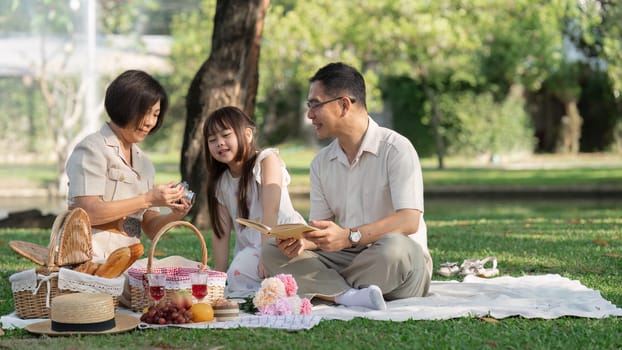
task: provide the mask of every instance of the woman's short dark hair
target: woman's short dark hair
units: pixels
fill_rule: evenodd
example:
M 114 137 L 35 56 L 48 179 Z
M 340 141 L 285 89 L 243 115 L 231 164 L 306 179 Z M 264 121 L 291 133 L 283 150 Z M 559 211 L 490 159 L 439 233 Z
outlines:
M 364 78 L 361 73 L 351 66 L 341 62 L 337 62 L 328 64 L 317 71 L 314 76 L 309 79 L 310 83 L 317 81 L 321 82 L 326 93 L 334 98 L 340 95 L 346 95 L 355 99 L 356 103 L 359 103 L 366 108 L 366 90 Z
M 104 104 L 107 112 L 110 118 L 114 123 L 123 128 L 129 125 L 133 125 L 138 126 L 146 114 L 156 102 L 160 101 L 160 113 L 155 126 L 151 129 L 150 134 L 156 132 L 161 125 L 168 107 L 168 96 L 166 92 L 159 82 L 144 71 L 136 70 L 127 70 L 113 80 L 106 90 L 105 100 Z

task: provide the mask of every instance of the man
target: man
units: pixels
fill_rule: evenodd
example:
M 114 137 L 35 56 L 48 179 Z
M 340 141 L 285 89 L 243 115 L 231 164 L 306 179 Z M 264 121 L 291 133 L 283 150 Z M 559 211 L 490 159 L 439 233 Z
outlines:
M 320 230 L 304 233 L 304 239 L 268 240 L 262 250 L 262 261 L 267 272 L 271 275 L 282 273 L 291 274 L 297 280 L 300 294 L 325 300 L 348 306 L 360 306 L 378 310 L 386 309 L 385 300 L 427 295 L 432 274 L 432 261 L 427 246 L 426 227 L 423 218 L 423 186 L 420 162 L 414 147 L 406 138 L 391 130 L 380 127 L 369 117 L 366 107 L 365 81 L 355 68 L 342 63 L 331 63 L 317 71 L 310 81 L 307 116 L 311 121 L 319 138 L 335 137 L 333 141 L 316 155 L 310 166 L 311 186 L 310 223 Z

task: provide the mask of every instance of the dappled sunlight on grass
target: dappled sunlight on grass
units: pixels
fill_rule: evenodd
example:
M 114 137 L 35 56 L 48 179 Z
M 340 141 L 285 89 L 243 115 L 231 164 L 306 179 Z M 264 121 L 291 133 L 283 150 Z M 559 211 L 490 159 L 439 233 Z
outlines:
M 561 200 L 533 199 L 528 200 L 512 199 L 488 199 L 484 198 L 478 199 L 433 199 L 425 199 L 425 214 L 426 222 L 464 219 L 473 220 L 478 218 L 490 220 L 497 219 L 517 219 L 534 221 L 544 217 L 572 220 L 586 220 L 593 218 L 601 220 L 620 217 L 617 214 L 620 201 L 619 199 L 593 199 Z
M 525 185 L 542 186 L 558 186 L 578 184 L 597 184 L 601 185 L 610 184 L 622 184 L 622 168 L 610 168 L 606 169 L 594 168 L 552 169 L 524 169 L 516 170 L 481 168 L 453 168 L 451 169 L 426 169 L 423 171 L 424 179 L 424 185 L 432 185 L 436 186 L 451 185 L 460 185 L 468 182 L 473 185 L 492 186 L 498 185 L 511 186 L 521 186 Z
M 450 227 L 457 226 L 478 225 L 484 224 L 488 225 L 503 224 L 515 223 L 517 221 L 513 219 L 485 219 L 464 220 L 445 220 L 441 221 L 431 220 L 426 222 L 427 227 Z M 531 222 L 530 218 L 527 222 Z

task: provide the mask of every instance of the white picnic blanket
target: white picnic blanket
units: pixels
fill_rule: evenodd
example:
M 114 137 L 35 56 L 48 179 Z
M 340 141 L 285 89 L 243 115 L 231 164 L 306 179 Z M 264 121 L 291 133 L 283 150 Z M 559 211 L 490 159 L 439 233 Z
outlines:
M 488 316 L 500 319 L 513 316 L 528 318 L 552 319 L 564 316 L 570 316 L 590 318 L 602 318 L 612 316 L 622 316 L 622 309 L 603 298 L 600 292 L 586 287 L 579 282 L 555 274 L 515 277 L 506 276 L 487 279 L 467 275 L 463 282 L 453 281 L 432 281 L 429 296 L 405 299 L 388 302 L 388 311 L 375 311 L 364 308 L 323 305 L 314 305 L 312 315 L 300 316 L 260 316 L 244 314 L 236 321 L 192 325 L 183 325 L 187 328 L 216 328 L 257 327 L 296 330 L 310 329 L 322 320 L 350 320 L 356 317 L 363 317 L 375 320 L 405 321 L 410 319 L 417 320 L 441 320 L 454 318 Z M 39 320 L 21 320 L 13 314 L 1 317 L 3 329 L 22 328 L 28 324 Z M 126 309 L 119 312 L 131 312 Z M 155 326 L 141 325 L 150 328 Z
M 570 316 L 590 318 L 603 318 L 611 316 L 622 316 L 622 309 L 603 298 L 599 291 L 589 289 L 578 281 L 569 279 L 556 274 L 515 277 L 505 276 L 487 279 L 470 275 L 465 277 L 463 282 L 453 281 L 433 281 L 428 296 L 396 300 L 387 303 L 388 311 L 373 311 L 362 308 L 323 305 L 314 307 L 313 314 L 318 315 L 325 319 L 349 320 L 355 317 L 363 317 L 376 320 L 404 321 L 409 319 L 418 320 L 440 320 L 471 316 L 488 316 L 499 319 L 514 316 L 530 318 L 552 319 L 564 316 Z

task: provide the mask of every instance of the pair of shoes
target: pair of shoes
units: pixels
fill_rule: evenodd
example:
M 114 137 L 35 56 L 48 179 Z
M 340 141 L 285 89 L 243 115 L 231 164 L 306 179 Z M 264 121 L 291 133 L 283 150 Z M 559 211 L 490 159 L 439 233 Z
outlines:
M 448 277 L 458 274 L 460 270 L 460 269 L 457 264 L 457 262 L 446 262 L 441 264 L 439 269 L 437 271 L 438 274 L 443 276 Z
M 476 274 L 477 276 L 487 278 L 496 276 L 500 273 L 497 267 L 497 258 L 493 256 L 485 258 L 481 262 L 481 267 L 478 269 Z M 485 269 L 485 265 L 489 263 L 490 261 L 491 267 Z
M 465 259 L 461 265 L 460 266 L 460 272 L 459 270 L 460 275 L 475 275 L 477 271 L 482 265 L 479 259 Z
M 493 256 L 490 257 L 487 257 L 481 260 L 473 259 L 469 259 L 465 260 L 460 267 L 460 275 L 474 275 L 487 278 L 496 276 L 500 273 L 497 267 L 497 258 Z M 487 268 L 484 266 L 489 263 L 493 266 Z

